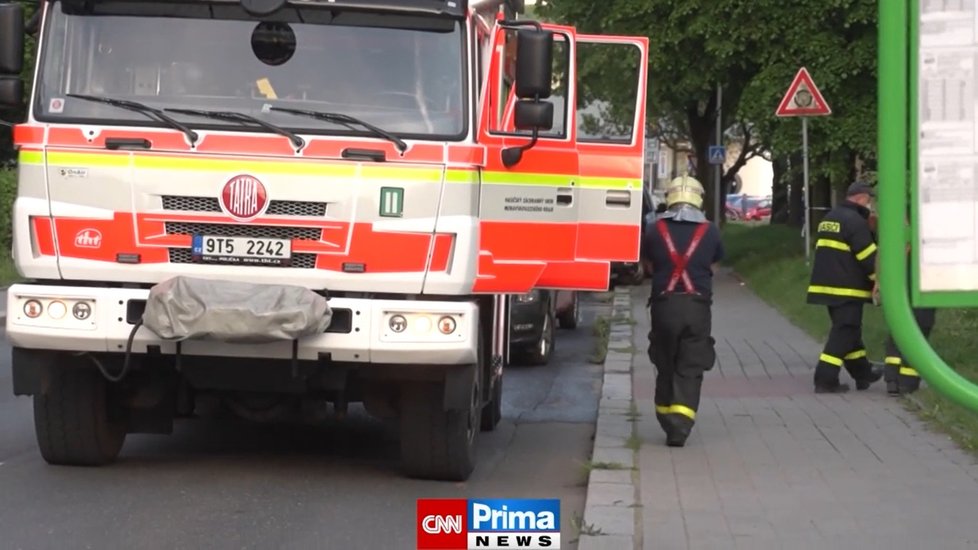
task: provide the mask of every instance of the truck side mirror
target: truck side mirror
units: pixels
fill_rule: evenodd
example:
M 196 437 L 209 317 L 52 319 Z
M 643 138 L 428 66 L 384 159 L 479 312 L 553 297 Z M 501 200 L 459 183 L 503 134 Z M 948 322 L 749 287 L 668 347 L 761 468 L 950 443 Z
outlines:
M 23 82 L 19 76 L 9 75 L 0 75 L 0 106 L 5 107 L 20 107 L 23 100 L 24 87 Z
M 0 3 L 0 74 L 9 75 L 19 75 L 23 68 L 25 31 L 24 26 L 24 14 L 23 7 L 18 3 Z
M 515 127 L 520 130 L 549 130 L 553 127 L 554 107 L 551 102 L 543 101 L 521 100 L 515 105 Z
M 532 130 L 532 136 L 529 144 L 507 148 L 502 151 L 502 161 L 507 168 L 519 162 L 524 151 L 531 149 L 537 143 L 540 130 L 550 130 L 553 125 L 554 111 L 553 104 L 544 100 L 550 97 L 552 92 L 554 36 L 552 32 L 539 29 L 520 29 L 517 33 L 517 49 L 515 93 L 519 99 L 515 107 L 514 119 L 515 127 L 519 130 Z
M 553 62 L 553 36 L 551 32 L 541 30 L 521 29 L 517 34 L 516 94 L 519 99 L 545 99 L 550 97 L 552 84 Z

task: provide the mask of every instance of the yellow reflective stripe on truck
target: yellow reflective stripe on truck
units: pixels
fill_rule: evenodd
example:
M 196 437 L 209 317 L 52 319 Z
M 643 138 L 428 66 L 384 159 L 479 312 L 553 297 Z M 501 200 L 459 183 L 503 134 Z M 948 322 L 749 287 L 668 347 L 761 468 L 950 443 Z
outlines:
M 443 168 L 430 166 L 416 167 L 399 165 L 383 166 L 334 163 L 320 159 L 246 160 L 231 158 L 208 158 L 183 155 L 137 155 L 55 151 L 47 153 L 48 164 L 56 166 L 127 168 L 149 170 L 238 172 L 243 171 L 254 171 L 275 174 L 344 177 L 380 180 L 433 182 L 442 180 Z M 451 183 L 471 184 L 479 182 L 475 169 L 448 169 L 447 181 Z M 37 151 L 20 151 L 19 162 L 26 164 L 43 164 L 44 153 Z
M 147 155 L 143 154 L 117 154 L 97 152 L 49 151 L 46 158 L 50 165 L 61 166 L 128 168 L 150 170 L 215 171 L 226 172 L 257 171 L 269 174 L 324 176 L 407 181 L 439 181 L 442 176 L 442 167 L 414 167 L 399 165 L 382 166 L 333 163 L 316 159 L 250 160 L 204 157 L 174 154 Z M 567 187 L 572 180 L 576 187 L 599 189 L 641 189 L 641 180 L 631 178 L 579 177 L 555 174 L 532 174 L 485 171 L 481 173 L 481 182 L 490 185 L 525 185 L 555 187 Z M 448 168 L 446 182 L 460 184 L 480 183 L 480 173 L 475 169 Z M 26 164 L 43 164 L 44 153 L 37 151 L 20 151 L 19 162 Z
M 575 187 L 584 188 L 611 189 L 641 189 L 642 183 L 640 179 L 623 178 L 589 177 L 552 174 L 499 172 L 495 171 L 488 171 L 483 173 L 483 183 L 491 185 L 522 185 L 560 187 L 568 187 L 572 181 Z

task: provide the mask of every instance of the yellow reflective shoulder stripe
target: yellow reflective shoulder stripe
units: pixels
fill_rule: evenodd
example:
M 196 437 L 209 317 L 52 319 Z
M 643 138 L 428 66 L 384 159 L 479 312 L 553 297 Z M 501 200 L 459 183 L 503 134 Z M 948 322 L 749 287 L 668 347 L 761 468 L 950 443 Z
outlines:
M 851 251 L 850 246 L 844 242 L 833 239 L 822 238 L 817 240 L 816 244 L 816 248 L 824 247 L 827 248 L 831 248 L 844 251 Z
M 871 291 L 857 289 L 845 288 L 816 285 L 812 285 L 808 287 L 808 292 L 816 294 L 825 294 L 830 295 L 863 298 L 871 298 L 872 294 Z
M 867 353 L 865 349 L 854 351 L 848 354 L 843 358 L 846 360 L 852 360 L 862 358 L 867 356 Z
M 915 377 L 919 377 L 919 373 L 915 369 L 908 367 L 902 367 L 898 370 L 900 375 Z
M 844 365 L 844 360 L 839 358 L 823 353 L 819 355 L 819 360 L 828 364 L 840 367 Z
M 861 251 L 856 254 L 856 259 L 860 261 L 864 260 L 877 250 L 877 247 L 875 243 L 871 243 L 871 244 Z
M 661 415 L 672 414 L 679 414 L 695 420 L 696 412 L 690 408 L 682 405 L 674 404 L 675 405 L 668 406 L 656 405 L 655 408 L 656 413 Z

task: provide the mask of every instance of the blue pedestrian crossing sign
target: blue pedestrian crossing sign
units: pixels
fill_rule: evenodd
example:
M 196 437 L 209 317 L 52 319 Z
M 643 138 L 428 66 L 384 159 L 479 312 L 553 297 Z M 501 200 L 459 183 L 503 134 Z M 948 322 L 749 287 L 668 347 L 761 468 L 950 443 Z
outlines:
M 723 164 L 726 159 L 725 147 L 721 146 L 709 146 L 709 164 Z

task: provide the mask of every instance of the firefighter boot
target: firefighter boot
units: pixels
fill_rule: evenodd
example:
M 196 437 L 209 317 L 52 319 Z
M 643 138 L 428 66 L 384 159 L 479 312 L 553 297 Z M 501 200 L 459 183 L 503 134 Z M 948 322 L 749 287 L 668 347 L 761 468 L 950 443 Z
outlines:
M 903 365 L 899 370 L 898 385 L 899 393 L 904 394 L 912 393 L 918 390 L 920 385 L 920 378 L 919 373 L 914 369 Z
M 886 385 L 887 393 L 891 395 L 899 394 L 899 390 L 898 383 L 901 357 L 887 356 L 885 359 L 884 378 Z
M 859 391 L 863 391 L 869 388 L 874 383 L 880 380 L 884 374 L 884 369 L 879 364 L 871 363 L 870 369 L 868 377 L 859 379 L 856 380 L 856 389 Z

